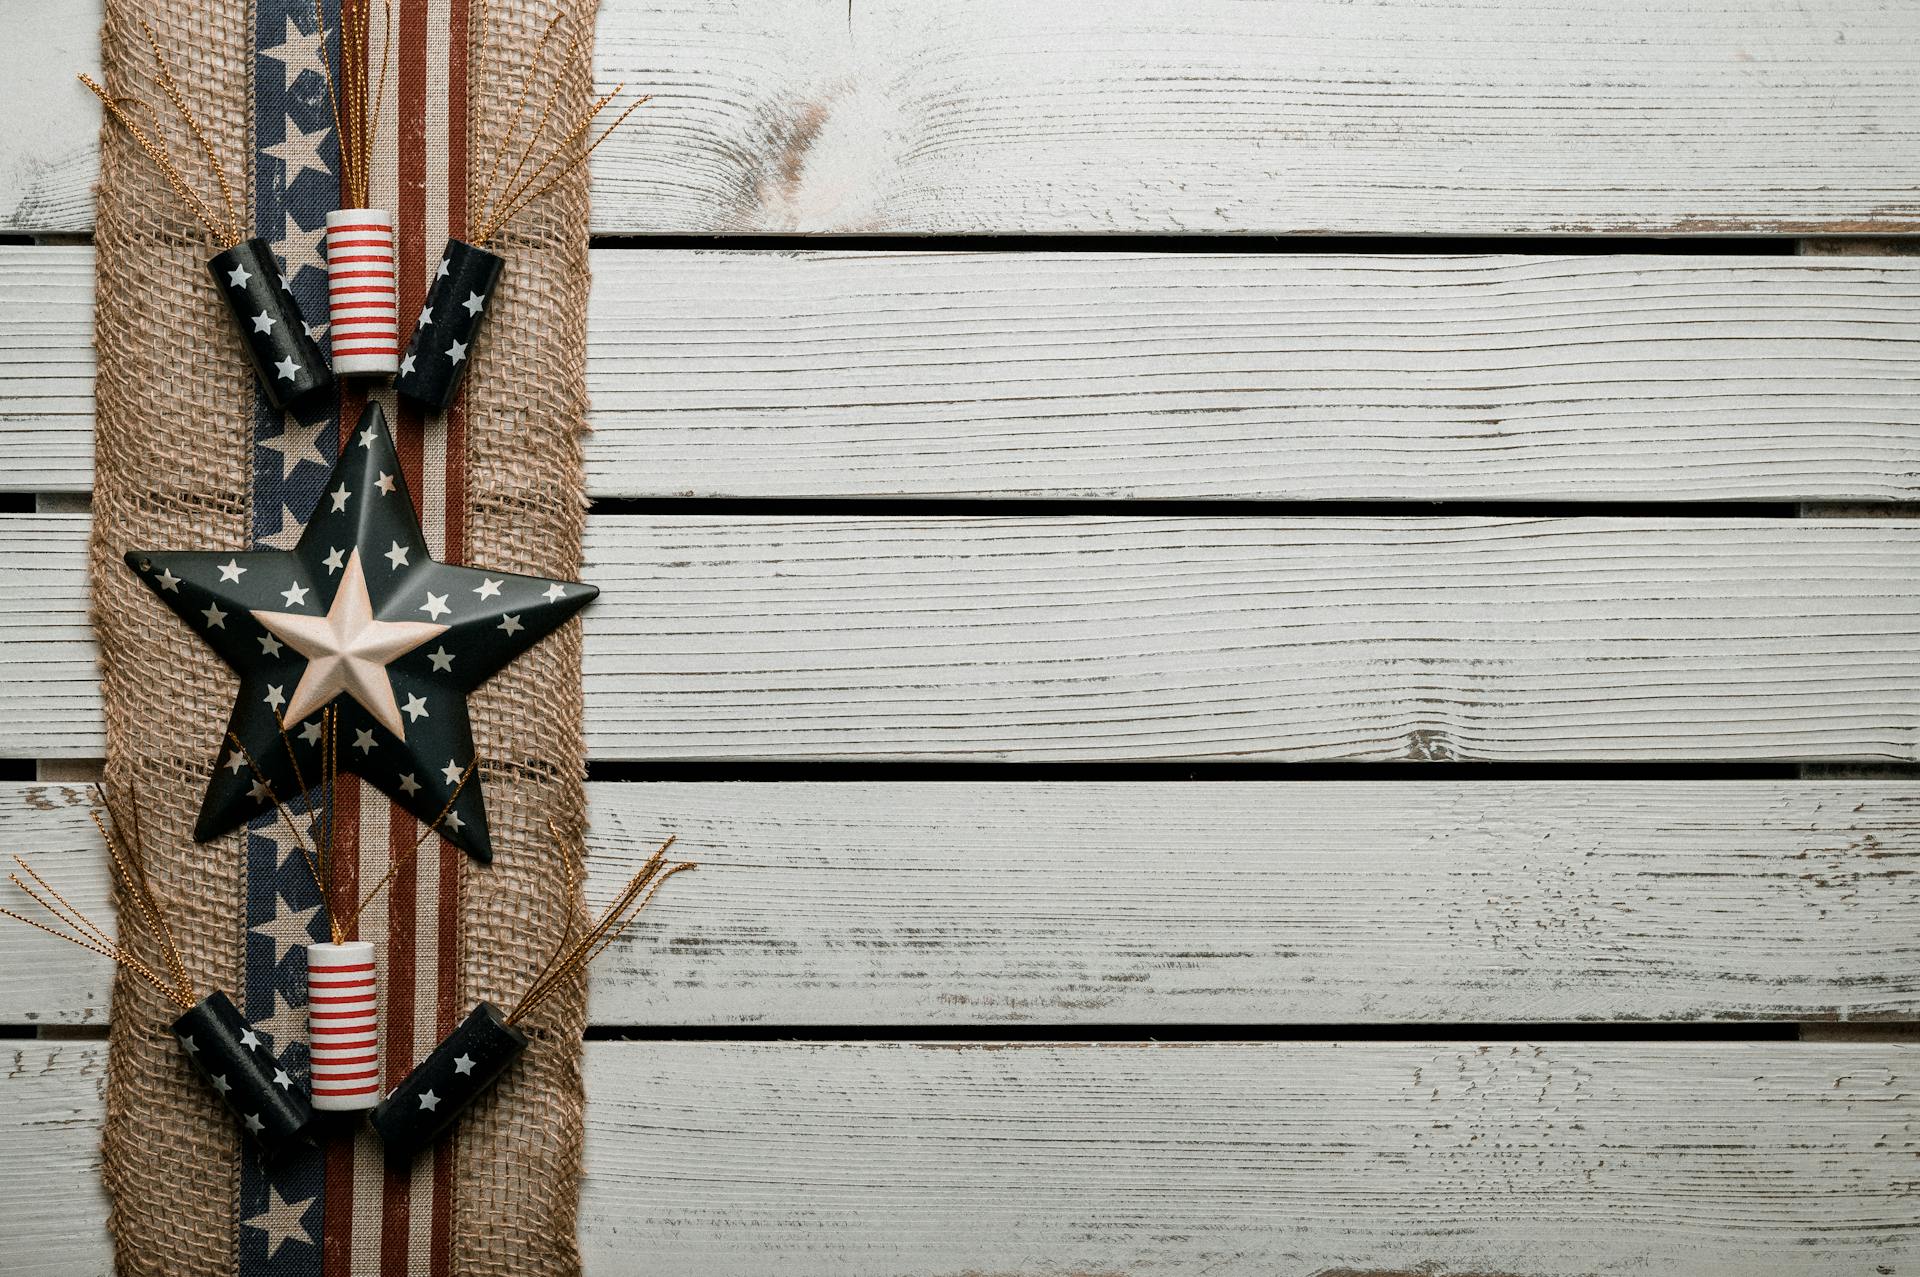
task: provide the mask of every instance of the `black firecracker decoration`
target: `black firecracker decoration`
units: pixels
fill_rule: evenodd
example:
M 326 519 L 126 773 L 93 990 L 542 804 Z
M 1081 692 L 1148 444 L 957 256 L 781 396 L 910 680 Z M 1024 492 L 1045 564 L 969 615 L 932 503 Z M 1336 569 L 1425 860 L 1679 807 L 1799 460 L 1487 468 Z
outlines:
M 227 306 L 260 384 L 274 408 L 283 410 L 309 395 L 334 385 L 333 375 L 287 285 L 270 243 L 257 237 L 235 245 L 209 260 L 208 267 L 215 285 Z
M 399 394 L 432 410 L 445 410 L 454 402 L 470 361 L 470 354 L 504 264 L 504 259 L 488 250 L 450 237 L 436 271 L 436 275 L 400 366 L 395 388 Z
M 382 409 L 367 405 L 293 551 L 132 551 L 124 559 L 145 584 L 240 675 L 240 690 L 223 740 L 241 744 L 221 748 L 194 835 L 204 841 L 291 800 L 322 774 L 322 748 L 334 749 L 341 769 L 357 773 L 481 861 L 492 857 L 479 776 L 466 783 L 474 756 L 466 695 L 577 613 L 599 592 L 586 584 L 440 563 L 430 557 Z M 337 703 L 337 737 L 323 740 L 322 710 Z
M 295 1078 L 273 1054 L 271 1040 L 244 1018 L 225 992 L 214 991 L 173 1022 L 172 1030 L 181 1048 L 264 1155 L 271 1156 L 303 1136 L 313 1115 L 304 1081 Z
M 477 1098 L 488 1090 L 530 1043 L 527 1035 L 507 1020 L 505 1012 L 491 1002 L 482 1001 L 374 1110 L 370 1122 L 382 1139 L 388 1161 L 405 1163 L 436 1141 Z

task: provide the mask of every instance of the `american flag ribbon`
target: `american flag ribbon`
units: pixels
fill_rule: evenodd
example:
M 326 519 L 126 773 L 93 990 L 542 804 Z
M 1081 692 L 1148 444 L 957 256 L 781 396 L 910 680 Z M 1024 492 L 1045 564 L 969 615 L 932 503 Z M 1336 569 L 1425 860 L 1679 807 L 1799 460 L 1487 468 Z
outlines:
M 450 1272 L 454 1146 L 447 1140 L 403 1170 L 388 1170 L 378 1139 L 362 1125 L 323 1138 L 320 1148 L 263 1165 L 250 1150 L 242 1150 L 236 1270 L 251 1277 L 352 1277 Z M 466 231 L 468 0 L 393 0 L 394 46 L 385 88 L 375 132 L 368 204 L 392 213 L 391 257 L 398 315 L 420 309 L 442 243 Z M 272 242 L 306 319 L 340 368 L 356 332 L 331 318 L 326 216 L 340 208 L 339 155 L 321 60 L 326 54 L 312 0 L 255 0 L 251 187 L 255 233 Z M 381 1093 L 398 1084 L 467 1011 L 460 983 L 460 887 L 466 856 L 435 841 L 404 866 L 358 922 L 359 938 L 373 944 L 380 1020 L 377 1066 Z M 305 945 L 327 940 L 327 919 L 299 850 L 264 817 L 248 829 L 245 1010 L 288 1058 L 308 1068 Z M 368 392 L 350 382 L 289 414 L 256 402 L 252 501 L 256 546 L 291 549 L 315 504 L 340 444 L 340 421 L 356 421 Z M 380 385 L 372 393 L 385 405 L 433 557 L 458 564 L 465 557 L 465 423 L 461 409 L 427 416 Z M 420 834 L 418 821 L 357 779 L 343 775 L 336 801 L 336 899 L 356 900 Z M 320 0 L 328 37 L 340 29 L 339 0 Z M 377 47 L 347 51 L 366 60 L 370 80 L 381 74 Z

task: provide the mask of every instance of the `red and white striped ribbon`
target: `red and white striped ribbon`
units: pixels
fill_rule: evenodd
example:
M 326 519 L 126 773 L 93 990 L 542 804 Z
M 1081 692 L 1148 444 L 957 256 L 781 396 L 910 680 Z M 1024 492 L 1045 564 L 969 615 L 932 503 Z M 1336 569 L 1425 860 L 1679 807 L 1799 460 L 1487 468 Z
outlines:
M 381 374 L 398 370 L 400 343 L 393 218 L 389 212 L 375 209 L 343 209 L 329 213 L 326 217 L 330 331 L 333 369 L 341 374 Z
M 349 1111 L 374 1108 L 380 1094 L 379 1035 L 374 948 L 370 942 L 349 942 L 341 944 L 312 944 L 307 949 L 312 1104 L 316 1110 Z

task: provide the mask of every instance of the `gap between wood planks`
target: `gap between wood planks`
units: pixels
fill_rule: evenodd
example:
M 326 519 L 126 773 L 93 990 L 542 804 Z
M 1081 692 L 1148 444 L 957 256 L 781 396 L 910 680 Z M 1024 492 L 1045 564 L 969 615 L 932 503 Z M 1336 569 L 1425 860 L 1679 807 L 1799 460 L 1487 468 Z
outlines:
M 605 1041 L 824 1041 L 1199 1042 L 1431 1041 L 1435 1040 L 1920 1042 L 1920 1022 L 1862 1023 L 1689 1023 L 1619 1021 L 1606 1023 L 1319 1024 L 1043 1027 L 1003 1026 L 735 1026 L 701 1029 L 596 1024 L 586 1038 Z M 1370 764 L 1273 765 L 733 764 L 611 764 L 589 765 L 589 779 L 608 781 L 976 780 L 988 775 L 999 781 L 1108 779 L 1210 781 L 1448 780 L 1693 778 L 1750 779 L 1920 777 L 1920 767 L 1846 767 L 1782 764 L 1509 765 L 1460 763 L 1395 767 Z M 1441 502 L 1385 506 L 1374 502 L 1001 501 L 620 499 L 594 502 L 594 514 L 665 515 L 918 514 L 931 506 L 943 515 L 1018 514 L 1030 516 L 1108 514 L 1298 517 L 1514 515 L 1548 517 L 1601 513 L 1637 517 L 1916 517 L 1920 509 L 1903 503 L 1769 503 Z M 1153 252 L 1608 255 L 1629 253 L 1744 256 L 1909 255 L 1920 253 L 1920 237 L 1818 237 L 1738 236 L 1725 238 L 1372 236 L 1120 237 L 1090 234 L 983 236 L 845 235 L 831 237 L 833 245 L 874 251 Z M 651 250 L 714 248 L 780 250 L 818 247 L 824 240 L 804 235 L 593 236 L 593 248 Z M 90 780 L 99 776 L 98 761 L 0 760 L 0 780 Z M 106 1025 L 0 1025 L 0 1039 L 104 1040 Z M 86 496 L 0 495 L 0 511 L 87 510 Z M 0 235 L 0 245 L 89 245 L 92 234 Z

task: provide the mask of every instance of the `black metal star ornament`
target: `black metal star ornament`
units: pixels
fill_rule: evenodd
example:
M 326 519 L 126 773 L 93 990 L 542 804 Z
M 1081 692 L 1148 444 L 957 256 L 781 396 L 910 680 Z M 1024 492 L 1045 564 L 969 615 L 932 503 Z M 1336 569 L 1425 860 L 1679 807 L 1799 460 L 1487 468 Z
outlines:
M 475 758 L 466 695 L 577 613 L 599 593 L 587 584 L 443 564 L 430 558 L 385 418 L 378 404 L 369 404 L 292 552 L 132 551 L 124 560 L 240 677 L 240 689 L 194 833 L 198 841 L 216 836 L 298 795 L 322 776 L 322 710 L 337 704 L 337 766 L 367 780 L 425 823 L 441 815 L 442 834 L 482 862 L 492 858 L 479 775 L 460 783 Z

